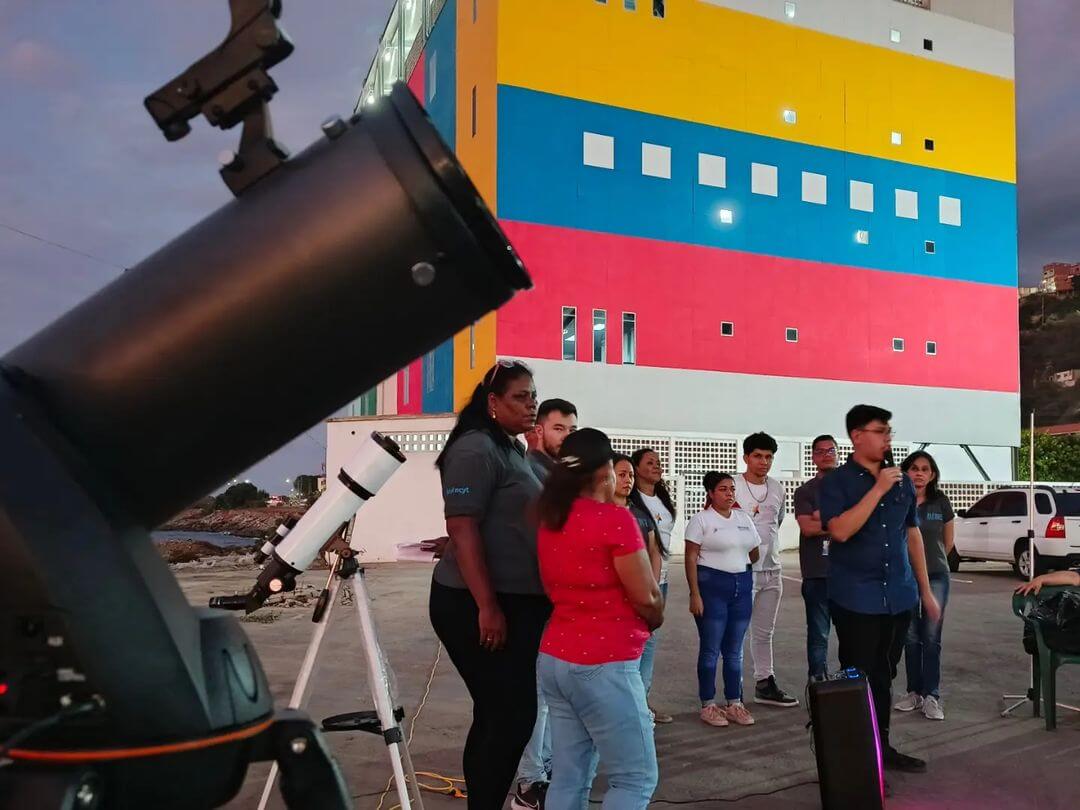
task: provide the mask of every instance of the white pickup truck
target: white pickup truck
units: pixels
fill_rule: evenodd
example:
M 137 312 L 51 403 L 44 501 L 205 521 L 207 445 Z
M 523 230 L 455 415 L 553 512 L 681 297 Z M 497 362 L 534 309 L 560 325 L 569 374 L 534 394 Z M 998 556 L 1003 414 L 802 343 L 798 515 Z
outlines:
M 1029 494 L 1025 488 L 998 490 L 988 493 L 967 510 L 959 510 L 954 525 L 955 548 L 949 560 L 950 568 L 955 573 L 963 560 L 990 560 L 1011 562 L 1018 577 L 1028 580 L 1030 563 L 1027 538 Z M 1035 488 L 1035 575 L 1053 570 L 1080 566 L 1080 489 L 1040 486 Z

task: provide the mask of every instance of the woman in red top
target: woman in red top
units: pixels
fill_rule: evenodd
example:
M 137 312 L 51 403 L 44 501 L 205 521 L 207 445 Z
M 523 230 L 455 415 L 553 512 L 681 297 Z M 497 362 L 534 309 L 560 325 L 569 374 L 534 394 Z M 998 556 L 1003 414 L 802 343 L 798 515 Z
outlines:
M 638 663 L 649 635 L 663 620 L 663 603 L 639 529 L 632 513 L 614 504 L 613 450 L 606 435 L 594 429 L 583 429 L 566 438 L 539 502 L 538 556 L 542 581 L 554 608 L 542 639 L 538 667 L 543 694 L 549 706 L 553 753 L 552 780 L 546 796 L 546 810 L 580 810 L 586 806 L 598 759 L 603 765 L 609 786 L 602 807 L 621 810 L 647 808 L 658 779 L 652 725 Z

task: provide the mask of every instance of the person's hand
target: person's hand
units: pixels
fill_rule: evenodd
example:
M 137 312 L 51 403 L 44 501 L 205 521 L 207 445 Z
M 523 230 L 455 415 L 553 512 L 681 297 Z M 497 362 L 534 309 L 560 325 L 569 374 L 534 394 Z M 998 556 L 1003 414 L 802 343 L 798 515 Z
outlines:
M 507 634 L 507 626 L 505 617 L 500 607 L 496 604 L 486 608 L 482 607 L 479 611 L 478 621 L 480 645 L 488 651 L 493 652 L 502 649 L 505 645 Z
M 812 514 L 812 516 L 813 520 L 819 523 L 821 522 L 820 511 L 818 510 L 814 510 Z
M 420 542 L 420 547 L 422 551 L 432 553 L 435 559 L 441 559 L 449 542 L 449 537 L 445 536 L 427 540 Z
M 922 610 L 924 615 L 932 625 L 940 622 L 942 614 L 942 609 L 936 598 L 932 593 L 928 593 L 922 599 Z
M 904 474 L 899 467 L 883 467 L 879 471 L 877 476 L 875 485 L 881 494 L 885 494 L 902 480 Z
M 690 613 L 696 617 L 702 617 L 704 612 L 703 600 L 700 595 L 691 595 L 689 607 Z
M 1016 589 L 1016 594 L 1025 595 L 1033 594 L 1038 595 L 1044 583 L 1042 575 L 1033 579 L 1031 582 L 1025 583 Z

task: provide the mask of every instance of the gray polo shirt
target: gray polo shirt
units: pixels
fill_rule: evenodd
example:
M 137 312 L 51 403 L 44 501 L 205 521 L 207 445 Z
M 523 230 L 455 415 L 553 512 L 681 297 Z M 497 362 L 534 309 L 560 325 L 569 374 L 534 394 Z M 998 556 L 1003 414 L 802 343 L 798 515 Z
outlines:
M 944 525 L 955 518 L 951 503 L 947 496 L 940 492 L 935 499 L 926 501 L 918 507 L 920 527 L 923 539 L 928 574 L 949 574 L 948 563 L 944 545 Z
M 543 452 L 536 450 L 529 450 L 526 457 L 529 463 L 539 481 L 543 484 L 551 472 L 555 464 L 555 460 Z
M 516 441 L 512 447 L 499 446 L 486 431 L 469 431 L 461 436 L 446 453 L 441 472 L 445 517 L 473 517 L 477 519 L 492 587 L 497 592 L 516 594 L 544 594 L 539 572 L 536 546 L 537 540 L 534 507 L 542 487 L 526 458 L 524 450 Z M 435 568 L 433 580 L 447 587 L 466 588 L 451 543 Z
M 799 552 L 801 575 L 803 579 L 824 578 L 829 575 L 829 561 L 824 552 L 824 541 L 828 539 L 827 535 L 815 536 L 807 536 L 800 531 L 799 544 Z M 818 493 L 822 478 L 815 477 L 801 485 L 794 493 L 794 512 L 796 516 L 811 515 L 818 510 Z

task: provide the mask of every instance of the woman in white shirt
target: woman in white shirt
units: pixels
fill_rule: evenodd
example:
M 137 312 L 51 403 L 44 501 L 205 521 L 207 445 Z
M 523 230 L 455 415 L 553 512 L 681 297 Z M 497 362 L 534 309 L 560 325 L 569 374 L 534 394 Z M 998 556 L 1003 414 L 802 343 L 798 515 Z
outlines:
M 694 615 L 699 635 L 699 652 L 697 666 L 702 721 L 713 726 L 750 725 L 755 722 L 742 701 L 742 655 L 743 641 L 751 619 L 753 582 L 751 566 L 758 558 L 761 540 L 751 519 L 745 512 L 733 508 L 735 501 L 735 484 L 732 475 L 713 471 L 705 475 L 703 481 L 707 499 L 706 508 L 689 520 L 685 532 L 685 569 L 690 591 L 690 612 Z M 717 665 L 722 656 L 725 705 L 720 707 L 715 700 Z

